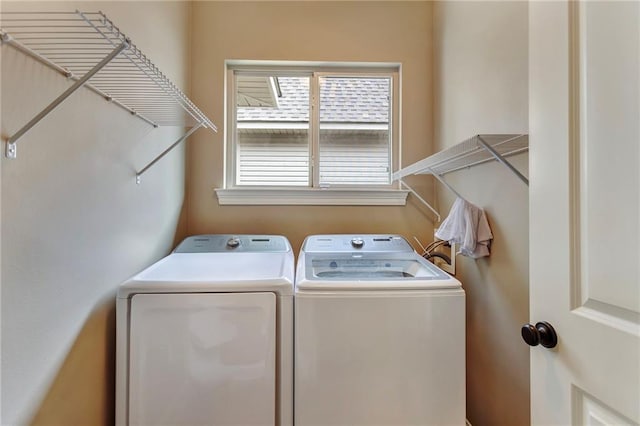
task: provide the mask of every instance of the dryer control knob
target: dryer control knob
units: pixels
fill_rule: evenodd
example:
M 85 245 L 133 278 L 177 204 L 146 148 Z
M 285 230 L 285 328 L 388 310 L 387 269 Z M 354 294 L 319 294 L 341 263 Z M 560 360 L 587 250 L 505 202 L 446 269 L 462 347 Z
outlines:
M 351 241 L 351 245 L 355 248 L 362 248 L 364 245 L 364 240 L 361 238 L 353 238 Z
M 240 239 L 237 237 L 231 237 L 227 242 L 227 247 L 231 248 L 235 248 L 239 246 L 240 244 Z

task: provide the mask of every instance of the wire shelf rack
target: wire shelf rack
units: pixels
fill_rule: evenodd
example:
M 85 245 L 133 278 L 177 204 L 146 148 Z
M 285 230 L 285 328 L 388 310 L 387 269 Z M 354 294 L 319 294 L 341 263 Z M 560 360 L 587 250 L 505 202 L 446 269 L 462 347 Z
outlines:
M 457 196 L 463 198 L 455 189 L 444 180 L 443 175 L 491 161 L 499 161 L 528 186 L 529 180 L 505 158 L 516 154 L 528 151 L 528 134 L 485 134 L 474 136 L 455 145 L 414 163 L 393 173 L 393 180 L 397 180 L 435 214 L 439 222 L 441 218 L 439 212 L 402 180 L 405 176 L 423 174 L 430 174 Z
M 420 174 L 431 174 L 441 176 L 449 173 L 498 159 L 490 149 L 491 148 L 503 158 L 523 152 L 528 151 L 528 134 L 493 134 L 491 135 L 476 135 L 456 145 L 439 152 L 402 169 L 394 174 L 395 180 L 409 175 Z
M 126 35 L 102 12 L 0 12 L 0 38 L 3 44 L 8 44 L 54 69 L 76 83 L 8 140 L 7 156 L 12 157 L 10 150 L 12 145 L 15 158 L 15 141 L 79 87 L 84 86 L 155 127 L 164 126 L 204 127 L 216 130 L 214 123 L 136 47 Z

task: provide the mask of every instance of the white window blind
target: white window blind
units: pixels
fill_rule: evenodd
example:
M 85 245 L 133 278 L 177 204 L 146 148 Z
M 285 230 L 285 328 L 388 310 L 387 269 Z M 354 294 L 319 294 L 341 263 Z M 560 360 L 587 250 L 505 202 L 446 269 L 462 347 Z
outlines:
M 259 131 L 253 134 L 240 134 L 238 139 L 237 172 L 236 184 L 240 185 L 257 186 L 280 186 L 284 185 L 299 186 L 310 186 L 308 137 L 302 136 L 279 134 L 273 134 L 261 135 Z
M 309 161 L 308 138 L 282 135 L 276 136 L 244 135 L 239 138 L 237 162 L 237 181 L 238 185 L 267 186 L 290 185 L 295 186 L 309 186 Z M 389 183 L 389 154 L 387 137 L 373 134 L 335 135 L 325 141 L 320 152 L 320 185 L 343 185 L 348 184 L 383 185 Z
M 381 185 L 388 184 L 390 175 L 389 164 L 389 143 L 385 132 L 378 134 L 374 132 L 348 132 L 341 134 L 327 135 L 321 139 L 319 166 L 320 170 L 320 185 Z

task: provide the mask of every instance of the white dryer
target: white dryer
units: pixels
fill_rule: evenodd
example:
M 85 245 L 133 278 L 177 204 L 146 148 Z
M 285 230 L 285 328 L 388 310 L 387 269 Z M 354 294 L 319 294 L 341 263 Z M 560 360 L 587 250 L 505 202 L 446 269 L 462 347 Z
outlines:
M 187 238 L 172 253 L 121 285 L 117 295 L 116 425 L 292 425 L 293 364 L 292 360 L 294 256 L 286 237 L 258 235 L 200 235 Z
M 296 274 L 295 313 L 294 422 L 295 426 L 330 425 L 465 425 L 465 295 L 459 282 L 417 254 L 405 239 L 396 235 L 315 235 L 306 238 L 299 255 Z

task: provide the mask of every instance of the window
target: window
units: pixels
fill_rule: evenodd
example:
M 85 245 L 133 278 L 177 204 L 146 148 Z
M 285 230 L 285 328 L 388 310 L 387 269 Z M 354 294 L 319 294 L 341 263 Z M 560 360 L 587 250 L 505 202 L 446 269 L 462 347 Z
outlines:
M 352 64 L 328 67 L 297 63 L 293 66 L 288 64 L 241 63 L 228 65 L 227 78 L 227 113 L 228 121 L 225 189 L 252 189 L 261 194 L 276 194 L 295 189 L 322 190 L 350 190 L 352 195 L 364 190 L 393 190 L 391 175 L 399 157 L 398 128 L 398 107 L 399 67 L 395 65 L 356 66 Z

